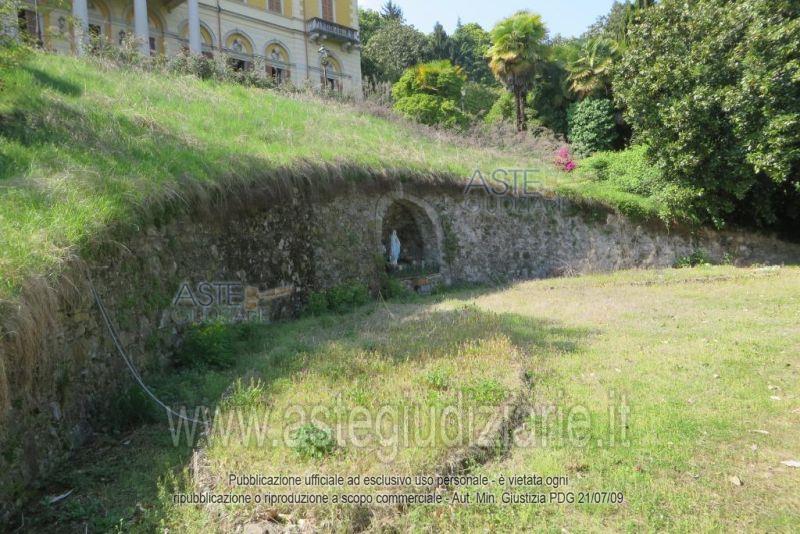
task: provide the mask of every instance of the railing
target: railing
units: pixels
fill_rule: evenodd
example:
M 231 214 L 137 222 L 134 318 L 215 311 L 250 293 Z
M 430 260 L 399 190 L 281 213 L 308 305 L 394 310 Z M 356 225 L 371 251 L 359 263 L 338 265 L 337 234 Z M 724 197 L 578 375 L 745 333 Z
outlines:
M 360 44 L 359 32 L 352 28 L 344 26 L 319 18 L 312 18 L 307 21 L 306 26 L 308 34 L 317 34 L 338 40 L 349 42 L 356 44 Z

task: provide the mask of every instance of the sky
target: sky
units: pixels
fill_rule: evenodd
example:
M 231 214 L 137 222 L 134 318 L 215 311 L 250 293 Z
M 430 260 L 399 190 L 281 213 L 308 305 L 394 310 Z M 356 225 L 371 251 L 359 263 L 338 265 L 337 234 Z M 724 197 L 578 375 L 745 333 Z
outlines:
M 497 21 L 522 9 L 527 9 L 541 14 L 551 36 L 557 34 L 567 37 L 579 35 L 600 16 L 608 12 L 614 0 L 494 0 L 490 1 L 466 0 L 394 0 L 403 9 L 407 22 L 426 33 L 430 32 L 437 21 L 441 22 L 449 34 L 453 31 L 460 16 L 463 22 L 478 22 L 485 30 L 490 30 Z M 385 0 L 359 0 L 359 7 L 379 10 Z

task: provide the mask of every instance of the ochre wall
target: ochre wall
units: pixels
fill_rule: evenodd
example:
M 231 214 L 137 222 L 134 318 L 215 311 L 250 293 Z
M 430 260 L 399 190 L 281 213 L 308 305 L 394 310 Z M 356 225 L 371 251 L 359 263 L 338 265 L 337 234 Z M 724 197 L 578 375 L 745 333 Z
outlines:
M 348 0 L 333 0 L 334 4 L 335 18 L 336 23 L 346 26 L 351 26 L 351 2 Z M 305 18 L 308 19 L 316 17 L 321 17 L 320 0 L 304 0 L 304 4 Z

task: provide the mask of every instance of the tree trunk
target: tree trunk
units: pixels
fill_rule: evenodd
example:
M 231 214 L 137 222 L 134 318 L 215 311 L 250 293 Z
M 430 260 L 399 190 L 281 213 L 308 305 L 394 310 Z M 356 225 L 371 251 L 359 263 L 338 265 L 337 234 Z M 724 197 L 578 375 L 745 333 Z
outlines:
M 527 130 L 527 123 L 525 113 L 525 92 L 520 89 L 515 89 L 516 115 L 516 123 L 517 131 L 520 132 Z

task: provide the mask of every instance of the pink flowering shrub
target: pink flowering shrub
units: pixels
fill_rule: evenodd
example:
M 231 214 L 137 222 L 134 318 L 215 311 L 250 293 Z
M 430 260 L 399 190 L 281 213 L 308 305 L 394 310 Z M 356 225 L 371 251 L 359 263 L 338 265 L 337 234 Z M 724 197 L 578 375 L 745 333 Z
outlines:
M 554 162 L 557 168 L 565 172 L 571 172 L 577 168 L 577 163 L 573 159 L 571 155 L 570 150 L 568 146 L 563 146 L 557 150 L 555 155 Z

